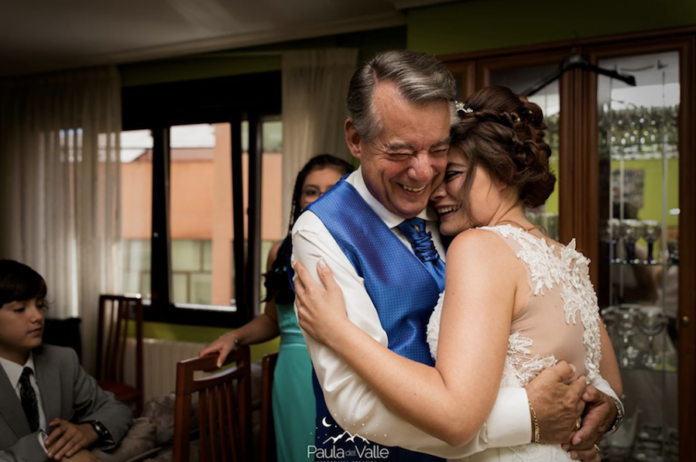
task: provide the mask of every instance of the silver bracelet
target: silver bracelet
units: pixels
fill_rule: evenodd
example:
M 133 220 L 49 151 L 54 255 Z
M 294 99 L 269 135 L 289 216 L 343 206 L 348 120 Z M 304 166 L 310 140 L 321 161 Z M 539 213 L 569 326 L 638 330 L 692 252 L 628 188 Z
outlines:
M 616 432 L 623 422 L 624 418 L 624 413 L 622 404 L 619 400 L 611 396 L 609 396 L 612 400 L 616 407 L 617 414 L 611 426 L 607 432 L 608 434 L 612 434 Z
M 233 349 L 236 349 L 239 344 L 239 339 L 235 336 L 234 335 L 234 340 Z M 233 334 L 233 331 L 229 331 L 223 334 L 219 337 L 220 339 L 228 335 Z

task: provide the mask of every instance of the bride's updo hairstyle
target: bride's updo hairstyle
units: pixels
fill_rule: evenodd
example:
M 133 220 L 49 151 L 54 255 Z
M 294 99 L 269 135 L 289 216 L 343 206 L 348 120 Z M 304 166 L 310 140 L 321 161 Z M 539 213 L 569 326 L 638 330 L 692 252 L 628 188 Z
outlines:
M 543 204 L 553 192 L 556 178 L 549 168 L 550 147 L 544 140 L 546 126 L 543 122 L 543 112 L 537 104 L 530 102 L 523 96 L 514 93 L 506 87 L 490 86 L 482 89 L 470 96 L 464 104 L 457 103 L 457 112 L 459 120 L 453 125 L 451 132 L 451 145 L 459 147 L 467 158 L 469 166 L 465 181 L 462 187 L 462 207 L 468 210 L 468 198 L 473 182 L 476 167 L 482 167 L 493 180 L 517 188 L 519 199 L 528 207 L 536 207 Z

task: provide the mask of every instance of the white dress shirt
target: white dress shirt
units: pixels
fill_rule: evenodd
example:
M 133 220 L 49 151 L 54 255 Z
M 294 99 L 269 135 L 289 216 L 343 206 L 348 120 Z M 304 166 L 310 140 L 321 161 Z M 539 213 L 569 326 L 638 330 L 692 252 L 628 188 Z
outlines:
M 30 383 L 36 395 L 39 417 L 39 428 L 42 430 L 46 428 L 46 418 L 43 409 L 41 394 L 36 379 L 36 370 L 34 364 L 33 355 L 31 352 L 25 364 L 21 365 L 0 357 L 0 363 L 5 371 L 16 393 L 21 402 L 21 394 L 20 396 L 21 386 L 19 381 L 25 367 L 29 367 L 33 372 L 30 376 Z
M 18 397 L 21 402 L 21 385 L 19 382 L 22 373 L 25 367 L 29 367 L 33 371 L 30 377 L 30 383 L 35 393 L 37 400 L 37 404 L 39 416 L 39 430 L 37 436 L 41 447 L 46 451 L 44 440 L 48 437 L 45 431 L 47 424 L 40 391 L 36 379 L 36 369 L 34 365 L 33 353 L 30 353 L 28 359 L 24 365 L 21 365 L 0 357 L 0 363 L 5 371 Z

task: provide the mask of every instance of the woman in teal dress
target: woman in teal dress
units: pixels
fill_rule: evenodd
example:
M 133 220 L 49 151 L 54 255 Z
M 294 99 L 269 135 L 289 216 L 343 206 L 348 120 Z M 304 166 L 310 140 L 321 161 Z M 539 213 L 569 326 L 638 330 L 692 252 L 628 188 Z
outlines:
M 230 351 L 238 345 L 250 345 L 264 342 L 280 336 L 280 349 L 273 382 L 273 410 L 278 462 L 291 462 L 314 459 L 308 457 L 308 446 L 315 444 L 315 403 L 312 382 L 312 366 L 293 306 L 295 296 L 290 285 L 287 270 L 292 252 L 290 232 L 294 223 L 306 206 L 317 199 L 339 181 L 340 177 L 354 170 L 350 164 L 329 154 L 322 154 L 312 158 L 297 175 L 294 191 L 288 234 L 285 239 L 275 244 L 270 250 L 267 262 L 268 271 L 265 275 L 265 285 L 267 289 L 266 307 L 263 313 L 241 328 L 229 332 L 200 352 L 200 356 L 213 353 L 219 353 L 218 364 L 222 364 Z

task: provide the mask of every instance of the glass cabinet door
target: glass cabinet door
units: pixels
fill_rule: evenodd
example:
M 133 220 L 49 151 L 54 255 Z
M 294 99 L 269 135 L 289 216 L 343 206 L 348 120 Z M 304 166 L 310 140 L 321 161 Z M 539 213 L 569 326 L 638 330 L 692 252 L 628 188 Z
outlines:
M 589 273 L 597 294 L 600 310 L 617 357 L 622 379 L 626 418 L 618 432 L 603 439 L 600 451 L 604 461 L 696 461 L 696 440 L 691 436 L 696 426 L 696 289 L 696 111 L 696 36 L 692 30 L 652 32 L 636 37 L 616 37 L 527 47 L 445 57 L 445 62 L 457 79 L 461 99 L 487 85 L 504 85 L 520 93 L 548 78 L 570 55 L 581 54 L 589 64 L 570 68 L 557 80 L 529 99 L 541 106 L 549 128 L 547 138 L 552 149 L 551 165 L 559 179 L 553 194 L 542 209 L 529 211 L 529 219 L 546 227 L 551 237 L 564 244 L 575 238 L 578 250 L 590 259 Z M 636 78 L 636 87 L 596 72 L 598 67 Z
M 679 76 L 679 56 L 676 51 L 598 60 L 597 66 L 635 77 L 637 85 L 633 87 L 605 76 L 598 76 L 598 106 L 599 200 L 600 235 L 598 292 L 600 308 L 614 347 L 621 371 L 624 392 L 625 422 L 618 432 L 604 438 L 601 455 L 608 460 L 647 460 L 664 461 L 679 460 L 677 341 L 679 246 L 679 185 L 678 114 L 680 97 Z

